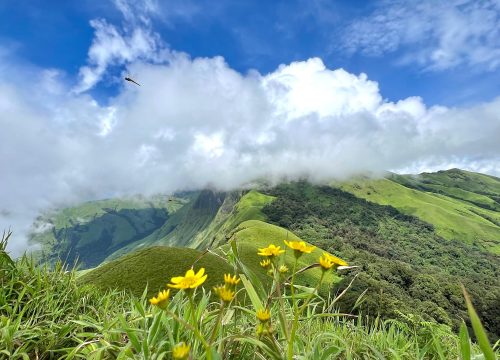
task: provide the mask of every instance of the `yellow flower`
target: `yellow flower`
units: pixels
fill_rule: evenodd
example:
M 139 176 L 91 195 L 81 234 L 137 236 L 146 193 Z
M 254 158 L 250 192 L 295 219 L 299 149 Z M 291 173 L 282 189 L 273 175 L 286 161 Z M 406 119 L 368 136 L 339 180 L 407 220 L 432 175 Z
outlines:
M 279 268 L 279 272 L 282 274 L 284 274 L 288 272 L 289 270 L 287 266 L 285 265 L 281 265 Z
M 224 279 L 225 285 L 229 287 L 229 288 L 233 288 L 242 280 L 236 276 L 237 275 L 231 276 L 231 274 L 224 274 Z
M 348 263 L 345 261 L 335 256 L 328 253 L 324 253 L 323 255 L 328 258 L 330 262 L 334 263 L 335 265 L 342 266 L 348 266 Z
M 319 260 L 319 263 L 324 271 L 326 271 L 333 267 L 334 265 L 334 264 L 325 254 L 321 256 Z
M 256 312 L 256 317 L 262 322 L 267 322 L 270 318 L 270 313 L 269 309 L 261 309 Z
M 149 300 L 152 305 L 155 305 L 161 308 L 165 308 L 167 306 L 169 298 L 170 293 L 170 289 L 166 290 L 160 291 L 156 297 L 153 297 Z
M 272 244 L 267 247 L 258 249 L 259 250 L 258 255 L 262 256 L 271 257 L 279 256 L 280 254 L 285 252 L 285 250 L 281 250 L 280 246 L 276 246 Z
M 315 248 L 315 246 L 309 246 L 303 241 L 290 241 L 284 240 L 285 244 L 290 248 L 294 250 L 295 256 L 298 257 L 300 256 L 304 253 L 311 253 Z
M 263 268 L 266 268 L 270 266 L 271 264 L 271 263 L 270 259 L 265 259 L 261 261 L 260 264 Z
M 231 302 L 234 298 L 235 296 L 235 292 L 230 289 L 229 289 L 224 286 L 217 286 L 219 287 L 214 287 L 214 292 L 218 295 L 220 299 L 226 303 L 227 303 Z
M 171 280 L 172 284 L 167 285 L 172 288 L 183 289 L 192 289 L 196 288 L 205 282 L 207 275 L 204 275 L 205 269 L 201 268 L 196 274 L 192 268 L 186 272 L 185 276 L 172 277 Z
M 181 342 L 174 346 L 172 353 L 173 358 L 176 359 L 182 360 L 187 359 L 187 358 L 189 354 L 190 346 L 183 342 Z

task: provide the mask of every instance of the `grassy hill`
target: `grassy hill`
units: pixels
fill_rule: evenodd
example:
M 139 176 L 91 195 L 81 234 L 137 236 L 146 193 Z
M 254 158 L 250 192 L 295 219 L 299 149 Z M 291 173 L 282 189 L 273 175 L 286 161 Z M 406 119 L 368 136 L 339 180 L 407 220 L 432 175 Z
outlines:
M 195 249 L 159 246 L 149 248 L 137 251 L 102 265 L 81 275 L 78 280 L 80 284 L 92 284 L 101 289 L 122 289 L 129 290 L 136 296 L 141 296 L 144 290 L 148 286 L 148 296 L 152 296 L 165 287 L 172 277 L 182 275 L 194 264 L 195 271 L 203 266 L 209 275 L 204 287 L 208 290 L 222 282 L 224 273 L 232 273 L 233 269 L 227 262 L 219 257 L 209 253 L 203 253 Z
M 380 180 L 358 179 L 333 186 L 316 186 L 303 182 L 290 183 L 258 190 L 219 193 L 209 190 L 183 194 L 173 201 L 159 204 L 167 209 L 166 219 L 144 236 L 116 242 L 118 248 L 106 247 L 104 253 L 106 261 L 120 261 L 102 265 L 82 275 L 82 279 L 93 279 L 97 284 L 102 281 L 103 287 L 114 286 L 131 289 L 136 293 L 148 282 L 154 286 L 164 283 L 173 271 L 177 275 L 185 271 L 187 263 L 165 247 L 164 261 L 170 261 L 168 273 L 146 273 L 149 264 L 161 264 L 161 257 L 149 262 L 147 249 L 152 246 L 182 246 L 203 250 L 208 248 L 226 257 L 231 243 L 235 245 L 241 261 L 265 283 L 268 278 L 258 262 L 257 249 L 272 243 L 285 247 L 282 239 L 299 237 L 319 247 L 311 257 L 304 256 L 302 266 L 316 261 L 323 248 L 359 267 L 333 289 L 333 293 L 340 291 L 357 275 L 351 291 L 337 304 L 348 313 L 356 303 L 364 313 L 399 320 L 405 314 L 412 314 L 418 318 L 457 326 L 461 318 L 467 317 L 458 284 L 465 283 L 488 330 L 500 337 L 500 287 L 498 283 L 500 276 L 499 242 L 497 202 L 497 178 L 454 170 L 418 176 L 392 175 Z M 102 238 L 92 236 L 92 228 L 102 216 L 118 215 L 103 210 L 95 219 L 87 220 L 87 228 L 78 227 L 80 238 L 87 237 L 96 250 Z M 319 271 L 313 269 L 302 274 L 299 282 L 308 286 L 318 280 Z M 129 272 L 138 274 L 135 280 L 122 279 L 120 284 L 116 279 Z M 75 224 L 74 209 L 66 214 L 66 224 Z M 115 228 L 110 244 L 116 241 L 114 235 L 128 232 Z M 285 259 L 290 268 L 293 260 L 290 251 Z M 50 256 L 69 253 L 57 251 Z M 105 268 L 107 276 L 100 275 Z
M 456 169 L 445 170 L 432 173 L 424 173 L 417 175 L 403 175 L 391 174 L 391 179 L 408 187 L 415 188 L 426 191 L 441 193 L 446 195 L 472 203 L 478 206 L 493 210 L 500 211 L 500 179 L 493 176 Z
M 423 174 L 419 176 L 401 175 L 392 175 L 385 179 L 374 180 L 368 179 L 358 179 L 335 185 L 360 197 L 379 204 L 392 206 L 406 214 L 417 216 L 435 227 L 437 234 L 447 239 L 459 240 L 485 249 L 496 254 L 500 254 L 500 211 L 498 211 L 500 195 L 500 180 L 494 177 L 455 170 L 451 170 L 430 174 Z
M 257 249 L 265 247 L 271 244 L 279 246 L 286 251 L 282 259 L 284 264 L 292 271 L 295 258 L 291 249 L 287 248 L 283 241 L 284 239 L 301 241 L 301 239 L 290 231 L 281 227 L 257 220 L 248 220 L 237 226 L 232 234 L 230 241 L 234 241 L 238 249 L 238 255 L 242 262 L 256 274 L 263 274 L 264 272 L 259 263 L 262 259 L 257 253 Z M 312 287 L 317 283 L 321 275 L 321 270 L 318 268 L 305 271 L 299 275 L 298 281 L 301 285 Z M 299 260 L 297 269 L 303 268 L 313 263 L 316 263 L 324 251 L 317 248 L 310 254 L 304 254 Z M 323 293 L 327 293 L 328 289 L 336 279 L 330 273 L 324 280 Z
M 129 290 L 139 297 L 148 285 L 148 296 L 152 295 L 165 285 L 171 277 L 181 275 L 195 263 L 195 269 L 205 267 L 210 276 L 204 287 L 208 291 L 220 283 L 224 273 L 231 273 L 235 271 L 233 266 L 228 263 L 226 253 L 231 249 L 227 245 L 219 249 L 215 249 L 216 255 L 189 248 L 184 248 L 161 246 L 156 246 L 136 251 L 104 264 L 94 269 L 82 271 L 78 282 L 85 284 L 91 284 L 103 289 L 122 289 Z M 283 228 L 257 220 L 250 220 L 242 223 L 235 229 L 229 241 L 235 241 L 239 258 L 244 265 L 253 272 L 262 283 L 269 283 L 270 279 L 263 268 L 259 264 L 262 259 L 257 253 L 258 249 L 273 244 L 286 248 L 282 239 L 300 240 L 297 236 Z M 319 280 L 322 271 L 316 268 L 301 273 L 298 277 L 298 283 L 307 286 L 314 286 Z M 323 251 L 316 249 L 310 254 L 306 254 L 300 259 L 297 270 L 316 262 Z M 292 251 L 288 249 L 282 258 L 283 262 L 292 270 L 294 259 Z M 327 293 L 328 289 L 336 278 L 329 274 L 324 280 L 323 293 Z

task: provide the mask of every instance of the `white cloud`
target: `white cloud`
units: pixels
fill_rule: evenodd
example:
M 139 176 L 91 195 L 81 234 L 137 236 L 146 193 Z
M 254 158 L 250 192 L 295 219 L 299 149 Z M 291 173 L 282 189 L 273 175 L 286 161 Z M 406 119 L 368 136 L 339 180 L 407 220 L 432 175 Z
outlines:
M 402 50 L 401 63 L 416 64 L 427 70 L 443 70 L 462 65 L 489 70 L 497 69 L 500 64 L 500 3 L 496 0 L 465 0 L 435 1 L 431 0 L 417 1 L 405 1 L 395 0 L 380 3 L 374 12 L 367 17 L 354 20 L 345 30 L 342 37 L 342 45 L 349 53 L 360 51 L 365 54 L 377 56 L 387 52 Z
M 149 25 L 151 20 L 150 20 L 152 15 L 159 15 L 160 11 L 158 2 L 154 0 L 113 0 L 115 7 L 120 11 L 124 18 L 127 24 L 131 24 L 136 26 L 140 24 L 145 24 Z
M 90 21 L 90 25 L 94 30 L 94 38 L 88 51 L 87 64 L 79 68 L 79 83 L 71 90 L 75 93 L 82 93 L 91 89 L 102 80 L 109 69 L 114 66 L 126 66 L 137 61 L 142 61 L 150 63 L 165 63 L 173 56 L 166 45 L 161 39 L 160 35 L 153 30 L 152 18 L 157 18 L 168 25 L 176 19 L 190 20 L 201 11 L 200 7 L 193 1 L 188 0 L 178 1 L 165 0 L 161 2 L 154 0 L 113 0 L 114 5 L 124 18 L 120 27 L 109 23 L 103 19 L 94 19 Z
M 266 76 L 255 72 L 244 75 L 230 68 L 221 57 L 192 59 L 178 52 L 165 64 L 148 64 L 137 60 L 129 66 L 141 83 L 141 87 L 124 86 L 108 106 L 101 106 L 88 95 L 68 92 L 68 86 L 59 77 L 41 70 L 33 82 L 17 82 L 0 73 L 0 150 L 1 186 L 0 229 L 12 226 L 16 232 L 11 246 L 17 253 L 26 247 L 25 236 L 34 218 L 41 209 L 85 200 L 136 193 L 147 194 L 205 187 L 208 183 L 221 189 L 232 189 L 262 176 L 275 180 L 308 176 L 313 180 L 340 178 L 366 171 L 378 173 L 387 170 L 428 167 L 452 164 L 500 175 L 500 98 L 469 108 L 428 107 L 416 96 L 393 103 L 383 100 L 376 82 L 369 80 L 365 74 L 355 75 L 340 69 L 327 69 L 321 60 L 316 58 L 281 66 Z
M 138 60 L 153 62 L 161 62 L 166 60 L 168 56 L 168 52 L 164 47 L 158 34 L 152 32 L 149 28 L 142 26 L 138 26 L 128 30 L 121 30 L 101 19 L 95 19 L 90 21 L 90 25 L 95 29 L 94 39 L 88 53 L 88 65 L 81 67 L 79 71 L 80 80 L 78 84 L 73 90 L 77 93 L 85 92 L 90 89 L 100 81 L 108 68 L 112 66 L 129 64 Z

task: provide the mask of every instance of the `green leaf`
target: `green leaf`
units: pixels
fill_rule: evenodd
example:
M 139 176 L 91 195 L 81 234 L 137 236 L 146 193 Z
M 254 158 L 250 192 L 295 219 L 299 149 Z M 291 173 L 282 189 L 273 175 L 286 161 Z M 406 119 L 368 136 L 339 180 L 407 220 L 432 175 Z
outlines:
M 474 333 L 476 336 L 478 344 L 482 351 L 486 360 L 495 360 L 495 355 L 492 349 L 488 340 L 487 335 L 477 314 L 474 308 L 467 292 L 464 286 L 462 284 L 462 289 L 465 299 L 469 315 Z
M 463 321 L 460 327 L 459 338 L 460 343 L 461 359 L 464 360 L 470 360 L 471 358 L 470 340 L 469 337 L 468 330 L 464 322 Z
M 156 314 L 154 318 L 153 323 L 149 331 L 147 339 L 148 339 L 148 344 L 153 345 L 155 344 L 157 339 L 161 332 L 159 330 L 160 322 L 161 324 L 162 313 L 158 313 L 160 314 Z
M 244 274 L 239 274 L 239 275 L 246 290 L 249 296 L 253 306 L 256 311 L 260 309 L 264 309 L 264 307 L 255 290 L 253 286 L 248 280 Z
M 213 347 L 211 347 L 207 350 L 211 352 L 211 358 L 214 360 L 222 360 L 222 358 L 215 348 Z

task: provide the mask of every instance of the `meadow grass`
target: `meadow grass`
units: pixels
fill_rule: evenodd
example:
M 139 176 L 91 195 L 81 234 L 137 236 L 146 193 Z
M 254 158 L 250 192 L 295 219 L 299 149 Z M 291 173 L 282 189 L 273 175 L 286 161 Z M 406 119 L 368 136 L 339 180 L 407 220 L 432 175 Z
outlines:
M 380 180 L 354 180 L 347 183 L 335 184 L 345 191 L 350 192 L 357 196 L 382 205 L 390 205 L 407 214 L 416 216 L 434 226 L 437 234 L 446 239 L 455 239 L 464 241 L 470 244 L 475 243 L 482 246 L 494 254 L 500 254 L 500 227 L 487 218 L 500 220 L 497 212 L 485 209 L 455 198 L 444 195 L 408 188 L 388 179 Z
M 137 251 L 101 265 L 93 270 L 78 272 L 80 284 L 91 284 L 103 289 L 109 289 L 128 290 L 137 296 L 141 295 L 145 287 L 148 287 L 148 296 L 152 295 L 161 288 L 165 286 L 165 281 L 178 273 L 179 269 L 186 269 L 196 262 L 195 268 L 204 267 L 217 278 L 221 278 L 223 274 L 231 271 L 234 267 L 227 261 L 231 248 L 229 244 L 210 252 L 203 252 L 194 249 L 160 246 L 156 246 Z M 259 263 L 262 259 L 257 254 L 258 249 L 272 244 L 286 248 L 283 239 L 300 240 L 296 235 L 286 229 L 257 220 L 249 220 L 242 223 L 231 232 L 230 242 L 234 241 L 237 247 L 239 262 L 255 275 L 259 282 L 268 283 L 271 279 L 261 267 Z M 319 269 L 311 269 L 300 274 L 297 278 L 298 284 L 310 287 L 317 283 L 322 273 Z M 312 254 L 307 254 L 298 262 L 298 270 L 315 262 L 323 252 L 321 249 L 315 249 Z M 320 292 L 326 294 L 331 284 L 340 278 L 328 273 Z M 293 253 L 289 248 L 281 261 L 291 269 L 294 261 Z M 204 286 L 208 292 L 215 284 L 211 279 Z
M 78 284 L 91 284 L 102 289 L 111 289 L 126 290 L 137 296 L 141 296 L 145 288 L 148 288 L 147 296 L 151 296 L 164 287 L 169 279 L 179 273 L 179 269 L 188 269 L 194 264 L 195 269 L 203 267 L 213 275 L 205 285 L 210 289 L 217 284 L 215 279 L 222 278 L 224 273 L 228 273 L 233 269 L 224 259 L 209 253 L 204 253 L 195 249 L 155 246 L 128 254 L 116 260 L 104 264 L 90 271 L 86 272 L 78 278 Z
M 242 223 L 234 229 L 230 241 L 234 241 L 235 245 L 237 246 L 238 256 L 242 263 L 246 265 L 253 272 L 260 275 L 262 280 L 263 273 L 259 263 L 262 259 L 257 254 L 257 249 L 266 247 L 270 244 L 281 247 L 286 251 L 282 259 L 282 263 L 286 265 L 290 269 L 292 269 L 294 261 L 293 251 L 287 248 L 284 243 L 285 239 L 289 240 L 300 241 L 302 240 L 292 232 L 281 227 L 263 222 L 258 220 L 249 220 Z M 298 284 L 309 287 L 314 286 L 318 281 L 322 273 L 320 269 L 316 268 L 304 272 L 297 276 Z M 305 254 L 300 259 L 298 263 L 297 269 L 301 269 L 306 267 L 311 264 L 315 263 L 324 251 L 317 248 L 310 254 Z M 321 288 L 321 292 L 326 294 L 330 286 L 339 278 L 329 272 L 324 280 L 324 284 Z

